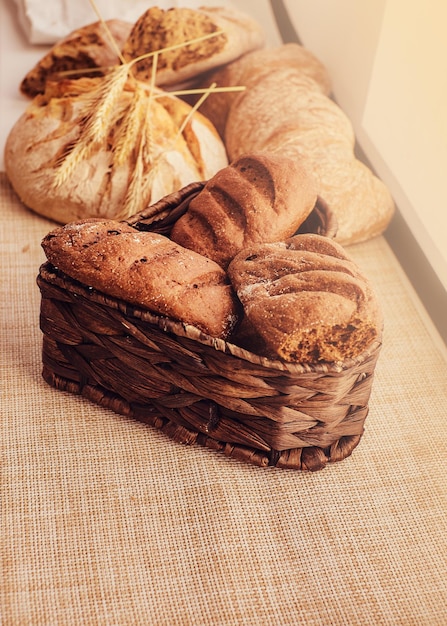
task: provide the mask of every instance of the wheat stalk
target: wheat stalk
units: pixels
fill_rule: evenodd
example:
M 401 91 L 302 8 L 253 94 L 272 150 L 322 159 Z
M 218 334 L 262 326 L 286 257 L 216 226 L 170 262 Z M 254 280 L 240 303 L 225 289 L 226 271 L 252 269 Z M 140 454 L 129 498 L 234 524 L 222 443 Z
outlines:
M 96 0 L 89 0 L 91 5 L 103 27 L 110 41 L 110 42 L 122 64 L 124 64 L 125 60 L 119 47 L 115 39 L 101 13 L 95 1 Z
M 62 185 L 69 179 L 79 162 L 89 157 L 94 146 L 103 142 L 116 122 L 116 103 L 120 97 L 127 79 L 127 70 L 125 66 L 115 66 L 100 82 L 98 88 L 91 93 L 85 100 L 80 116 L 80 134 L 77 142 L 67 147 L 56 166 L 56 174 L 53 186 L 58 187 Z
M 123 217 L 127 217 L 139 211 L 150 198 L 150 190 L 154 176 L 161 163 L 161 158 L 166 151 L 173 149 L 196 112 L 206 98 L 212 93 L 244 90 L 245 87 L 228 87 L 218 88 L 215 83 L 206 89 L 195 89 L 156 93 L 156 80 L 158 58 L 161 53 L 173 50 L 217 36 L 222 32 L 218 31 L 155 51 L 147 53 L 126 62 L 119 51 L 116 50 L 122 64 L 106 69 L 104 77 L 90 95 L 83 100 L 80 113 L 77 121 L 80 127 L 78 140 L 67 145 L 55 164 L 54 187 L 59 187 L 67 182 L 80 162 L 88 158 L 96 145 L 103 145 L 106 140 L 111 140 L 112 160 L 111 167 L 123 165 L 133 151 L 135 155 L 135 164 L 132 171 L 123 208 Z M 159 97 L 187 95 L 201 93 L 201 97 L 185 117 L 175 136 L 160 154 L 155 154 L 153 149 L 152 124 L 151 115 L 154 100 Z M 131 69 L 137 62 L 153 56 L 151 79 L 148 86 L 144 86 L 134 78 Z M 94 0 L 89 0 L 117 50 L 118 48 L 108 27 L 99 12 Z M 133 89 L 129 91 L 127 103 L 119 103 L 129 79 L 133 81 Z M 73 73 L 69 71 L 62 74 Z
M 127 191 L 120 218 L 123 219 L 136 213 L 150 202 L 152 182 L 154 178 L 160 162 L 160 155 L 154 155 L 153 149 L 152 132 L 151 124 L 147 123 L 143 124 L 136 148 L 137 154 L 135 164 Z M 147 110 L 146 115 L 149 115 Z

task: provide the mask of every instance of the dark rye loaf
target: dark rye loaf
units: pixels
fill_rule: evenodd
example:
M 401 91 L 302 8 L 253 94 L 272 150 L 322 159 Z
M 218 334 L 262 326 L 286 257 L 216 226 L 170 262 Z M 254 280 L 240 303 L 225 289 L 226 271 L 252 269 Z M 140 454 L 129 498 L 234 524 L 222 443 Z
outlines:
M 260 152 L 242 156 L 215 174 L 196 197 L 192 199 L 185 214 L 178 219 L 171 232 L 171 238 L 179 244 L 212 259 L 224 268 L 240 250 L 255 243 L 279 241 L 293 235 L 311 212 L 317 200 L 316 184 L 305 166 L 305 159 L 292 159 L 278 155 Z
M 192 251 L 185 249 L 161 235 L 148 232 L 141 232 L 119 221 L 90 219 L 65 225 L 48 233 L 41 243 L 49 262 L 70 277 L 103 293 L 142 307 L 151 311 L 194 326 L 211 336 L 223 338 L 228 336 L 237 320 L 237 306 L 235 296 L 226 274 L 216 263 Z
M 304 363 L 341 362 L 359 355 L 375 340 L 380 339 L 382 327 L 382 315 L 370 284 L 341 246 L 332 240 L 315 234 L 303 234 L 290 238 L 285 242 L 255 245 L 243 251 L 233 259 L 228 269 L 230 278 L 244 309 L 245 320 L 239 336 L 252 351 L 278 357 L 286 361 Z

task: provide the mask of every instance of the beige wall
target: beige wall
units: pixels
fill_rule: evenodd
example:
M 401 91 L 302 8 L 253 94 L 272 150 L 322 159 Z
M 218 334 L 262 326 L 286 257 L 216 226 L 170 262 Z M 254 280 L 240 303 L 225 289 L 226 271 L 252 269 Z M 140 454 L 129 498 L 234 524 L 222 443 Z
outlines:
M 284 0 L 284 4 L 304 45 L 313 50 L 327 66 L 333 79 L 335 98 L 353 121 L 360 144 L 374 167 L 391 189 L 402 215 L 442 283 L 447 290 L 447 42 L 445 35 L 447 23 L 447 3 L 442 0 L 338 0 Z

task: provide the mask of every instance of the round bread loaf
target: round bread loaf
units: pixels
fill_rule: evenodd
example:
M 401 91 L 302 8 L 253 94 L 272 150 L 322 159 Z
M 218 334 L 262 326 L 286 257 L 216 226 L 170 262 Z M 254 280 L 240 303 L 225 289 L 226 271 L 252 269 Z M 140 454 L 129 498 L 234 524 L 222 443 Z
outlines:
M 48 82 L 45 94 L 34 99 L 10 131 L 5 146 L 5 169 L 11 183 L 22 202 L 37 213 L 61 223 L 66 223 L 92 217 L 104 217 L 110 219 L 124 219 L 140 211 L 148 205 L 194 181 L 206 180 L 228 164 L 225 148 L 215 129 L 205 117 L 181 100 L 156 88 L 151 91 L 147 85 L 129 80 L 124 84 L 127 69 L 116 68 L 105 78 Z
M 254 153 L 242 156 L 215 174 L 205 185 L 202 191 L 192 199 L 186 212 L 174 225 L 170 237 L 179 244 L 212 259 L 224 268 L 241 249 L 258 242 L 278 241 L 293 235 L 311 212 L 317 200 L 315 180 L 307 170 L 303 159 L 292 160 L 279 154 Z
M 196 326 L 205 333 L 214 337 L 224 338 L 229 335 L 237 320 L 238 303 L 225 272 L 211 260 L 179 246 L 164 236 L 148 232 L 140 232 L 124 223 L 113 220 L 99 220 L 91 219 L 65 225 L 49 232 L 42 242 L 42 246 L 49 261 L 68 276 L 103 293 L 142 307 L 175 320 Z
M 249 344 L 244 346 L 255 352 L 264 352 L 268 356 L 278 356 L 284 361 L 304 363 L 341 362 L 359 355 L 375 340 L 380 339 L 382 327 L 382 316 L 375 296 L 369 283 L 341 246 L 328 238 L 313 234 L 303 234 L 290 238 L 284 242 L 255 245 L 240 252 L 229 265 L 228 272 L 234 288 L 243 306 L 245 317 L 243 336 Z

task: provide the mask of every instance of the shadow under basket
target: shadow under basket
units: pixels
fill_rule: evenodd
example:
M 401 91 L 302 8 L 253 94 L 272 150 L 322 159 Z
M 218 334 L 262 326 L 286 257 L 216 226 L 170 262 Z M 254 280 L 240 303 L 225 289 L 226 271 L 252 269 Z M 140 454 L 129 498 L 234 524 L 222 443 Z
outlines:
M 40 269 L 37 281 L 42 295 L 40 323 L 43 336 L 43 378 L 55 388 L 84 396 L 99 405 L 156 427 L 178 442 L 185 444 L 198 444 L 223 452 L 228 456 L 259 466 L 317 471 L 329 462 L 339 461 L 350 455 L 359 442 L 363 433 L 375 367 L 381 344 L 376 342 L 357 358 L 334 364 L 293 364 L 261 357 L 228 342 L 208 336 L 195 327 L 160 316 L 99 292 L 67 276 L 46 262 Z M 155 222 L 165 228 L 172 217 L 169 207 L 184 201 L 185 190 L 173 194 L 127 222 L 137 227 L 140 219 L 145 221 L 143 230 Z M 313 216 L 314 226 L 319 223 L 323 235 L 325 210 L 320 207 L 321 217 Z M 198 188 L 194 183 L 190 188 L 196 193 Z

